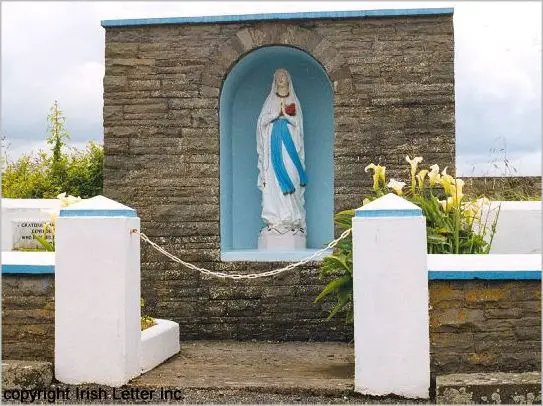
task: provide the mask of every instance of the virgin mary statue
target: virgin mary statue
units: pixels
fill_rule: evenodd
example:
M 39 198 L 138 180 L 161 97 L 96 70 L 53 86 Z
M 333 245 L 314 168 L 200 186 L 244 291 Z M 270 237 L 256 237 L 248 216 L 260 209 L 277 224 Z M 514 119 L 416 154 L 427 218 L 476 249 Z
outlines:
M 306 228 L 304 202 L 304 189 L 308 181 L 304 164 L 304 145 L 303 116 L 300 103 L 296 95 L 290 75 L 285 69 L 277 69 L 274 74 L 271 90 L 264 104 L 258 119 L 257 126 L 258 177 L 257 185 L 262 193 L 262 219 L 265 225 L 260 234 L 258 244 L 260 249 L 304 249 L 306 244 Z

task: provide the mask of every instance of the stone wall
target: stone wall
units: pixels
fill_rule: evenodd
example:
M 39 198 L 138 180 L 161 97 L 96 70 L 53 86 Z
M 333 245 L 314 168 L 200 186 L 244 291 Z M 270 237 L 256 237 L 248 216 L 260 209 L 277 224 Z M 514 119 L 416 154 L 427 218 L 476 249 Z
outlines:
M 541 367 L 541 281 L 430 281 L 430 332 L 432 373 L 448 373 L 494 371 L 508 372 L 519 371 L 539 371 Z
M 430 323 L 431 369 L 433 375 L 466 372 L 498 371 L 507 372 L 541 370 L 541 281 L 430 281 Z M 307 287 L 299 283 L 299 278 L 308 277 L 308 273 L 303 271 L 286 278 L 281 276 L 272 287 L 253 283 L 245 285 L 244 294 L 232 298 L 228 284 L 203 279 L 200 286 L 186 286 L 182 273 L 170 287 L 204 297 L 198 301 L 210 323 L 190 323 L 191 314 L 196 312 L 195 307 L 183 307 L 183 312 L 172 319 L 183 322 L 180 330 L 181 340 L 196 339 L 256 339 L 320 341 L 331 340 L 348 341 L 352 340 L 352 328 L 348 325 L 338 330 L 338 322 L 325 322 L 326 313 L 319 312 L 320 307 L 308 302 L 294 301 L 287 296 L 307 291 Z M 4 275 L 2 279 L 2 349 L 3 359 L 54 360 L 54 276 L 12 276 Z M 161 303 L 158 308 L 161 314 L 171 314 L 179 308 L 173 303 L 171 308 Z M 276 325 L 267 328 L 262 319 L 273 319 Z M 321 289 L 321 285 L 313 285 L 313 296 Z M 153 311 L 146 309 L 145 314 L 158 315 Z M 177 273 L 170 269 L 171 276 Z
M 454 168 L 455 155 L 453 15 L 207 24 L 194 24 L 106 27 L 104 95 L 104 195 L 137 209 L 142 221 L 142 231 L 155 241 L 186 260 L 217 271 L 236 272 L 261 272 L 277 267 L 279 263 L 220 262 L 219 192 L 219 142 L 218 101 L 223 80 L 238 60 L 253 50 L 266 45 L 281 44 L 297 47 L 314 56 L 328 73 L 334 87 L 335 144 L 334 157 L 335 211 L 360 206 L 363 194 L 371 189 L 372 179 L 363 169 L 370 162 L 386 164 L 389 176 L 406 176 L 405 154 L 423 155 L 426 161 Z M 327 304 L 315 306 L 312 301 L 325 284 L 319 280 L 317 263 L 282 277 L 248 282 L 229 282 L 206 278 L 178 267 L 143 244 L 142 249 L 142 292 L 150 313 L 179 322 L 183 338 L 219 338 L 313 340 L 344 340 L 351 336 L 351 328 L 340 322 L 322 323 Z
M 2 275 L 2 359 L 39 360 L 54 361 L 54 334 L 55 330 L 54 321 L 54 275 Z

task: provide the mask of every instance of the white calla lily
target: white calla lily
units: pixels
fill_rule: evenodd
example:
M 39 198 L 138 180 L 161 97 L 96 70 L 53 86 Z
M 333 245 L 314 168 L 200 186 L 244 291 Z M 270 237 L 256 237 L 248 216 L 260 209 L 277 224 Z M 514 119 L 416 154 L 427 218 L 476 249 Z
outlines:
M 390 180 L 387 185 L 387 187 L 388 187 L 394 190 L 394 191 L 397 195 L 401 196 L 403 193 L 402 189 L 405 187 L 406 183 L 404 182 L 398 181 L 394 179 L 390 179 Z
M 428 174 L 429 181 L 430 185 L 430 187 L 432 187 L 436 184 L 440 184 L 441 176 L 439 172 L 439 167 L 437 164 L 433 164 L 435 165 L 430 166 L 430 171 Z

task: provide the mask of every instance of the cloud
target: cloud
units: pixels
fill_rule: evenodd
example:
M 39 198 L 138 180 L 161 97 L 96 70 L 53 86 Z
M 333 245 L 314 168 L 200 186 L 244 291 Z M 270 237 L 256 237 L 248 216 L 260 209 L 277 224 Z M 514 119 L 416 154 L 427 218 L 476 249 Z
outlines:
M 53 101 L 58 100 L 64 112 L 73 142 L 82 143 L 88 140 L 103 141 L 102 123 L 104 55 L 104 30 L 100 25 L 101 20 L 110 19 L 309 11 L 399 8 L 455 7 L 455 62 L 457 166 L 464 169 L 469 162 L 480 164 L 483 173 L 491 149 L 498 143 L 505 143 L 511 156 L 517 157 L 522 164 L 521 173 L 541 174 L 540 162 L 533 157 L 541 154 L 541 3 L 525 2 L 506 3 L 494 2 L 416 2 L 307 2 L 303 1 L 281 2 L 217 2 L 2 2 L 2 134 L 19 147 L 15 151 L 29 150 L 34 143 L 46 137 L 48 111 Z
M 479 4 L 459 6 L 455 14 L 455 37 L 456 53 L 455 57 L 457 142 L 457 157 L 459 169 L 469 160 L 481 165 L 480 173 L 488 169 L 484 163 L 490 159 L 490 151 L 498 143 L 504 146 L 508 153 L 518 157 L 517 161 L 522 163 L 519 173 L 540 174 L 541 170 L 539 161 L 532 158 L 541 152 L 541 5 L 536 3 L 521 4 L 517 7 L 506 3 L 497 3 L 489 7 Z M 461 29 L 465 25 L 470 29 Z

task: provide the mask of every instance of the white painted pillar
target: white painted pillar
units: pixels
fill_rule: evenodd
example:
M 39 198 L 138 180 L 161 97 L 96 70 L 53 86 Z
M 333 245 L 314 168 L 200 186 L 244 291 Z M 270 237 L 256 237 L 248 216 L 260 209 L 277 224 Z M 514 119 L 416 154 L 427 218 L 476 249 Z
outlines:
M 417 206 L 394 194 L 388 194 L 356 210 L 353 220 L 353 280 L 355 359 L 355 391 L 364 394 L 377 396 L 391 394 L 412 398 L 429 398 L 430 373 L 428 287 L 426 232 L 425 219 Z
M 140 373 L 140 239 L 139 234 L 130 231 L 140 229 L 140 220 L 133 209 L 101 196 L 97 196 L 62 209 L 56 225 L 55 313 L 55 376 L 59 381 L 70 384 L 94 383 L 112 386 L 121 386 Z

